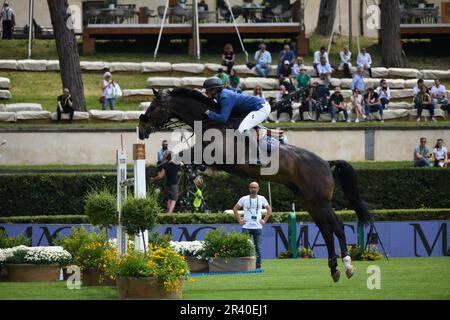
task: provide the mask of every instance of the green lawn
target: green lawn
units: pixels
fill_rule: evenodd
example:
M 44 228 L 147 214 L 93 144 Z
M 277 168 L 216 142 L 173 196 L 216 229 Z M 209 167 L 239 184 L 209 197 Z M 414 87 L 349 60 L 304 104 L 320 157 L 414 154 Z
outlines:
M 223 300 L 279 300 L 328 299 L 384 299 L 391 300 L 420 299 L 450 299 L 450 257 L 436 257 L 434 258 L 395 258 L 388 261 L 384 260 L 373 262 L 353 262 L 357 269 L 353 278 L 349 280 L 343 275 L 338 283 L 333 283 L 325 259 L 293 260 L 267 260 L 263 262 L 264 273 L 260 274 L 191 277 L 195 282 L 186 282 L 183 291 L 183 299 L 200 300 L 214 299 Z M 0 299 L 113 299 L 117 297 L 116 289 L 111 287 L 83 287 L 79 290 L 70 290 L 66 288 L 64 282 L 50 283 L 16 283 L 0 282 Z M 371 265 L 376 265 L 380 267 L 381 273 L 381 289 L 368 290 L 367 285 L 368 276 L 367 267 Z

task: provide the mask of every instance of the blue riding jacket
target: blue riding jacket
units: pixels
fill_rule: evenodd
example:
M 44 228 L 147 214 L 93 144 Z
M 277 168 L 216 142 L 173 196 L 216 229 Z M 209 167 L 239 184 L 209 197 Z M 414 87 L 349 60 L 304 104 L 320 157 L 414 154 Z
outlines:
M 223 89 L 220 94 L 219 99 L 219 104 L 221 108 L 220 114 L 212 111 L 209 112 L 208 117 L 211 119 L 219 122 L 226 123 L 228 120 L 232 111 L 241 114 L 246 115 L 251 112 L 261 109 L 263 104 L 265 103 L 265 99 L 260 97 L 254 96 L 238 93 L 235 91 L 227 89 Z

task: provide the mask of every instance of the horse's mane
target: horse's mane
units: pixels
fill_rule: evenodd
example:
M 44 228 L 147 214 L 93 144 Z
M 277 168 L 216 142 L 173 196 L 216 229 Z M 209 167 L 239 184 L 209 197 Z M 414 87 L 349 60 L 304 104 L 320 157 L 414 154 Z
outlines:
M 190 97 L 198 101 L 203 104 L 208 108 L 218 109 L 218 105 L 214 100 L 209 98 L 199 91 L 197 90 L 188 88 L 180 87 L 181 88 L 176 88 L 170 91 L 169 90 L 169 95 L 173 96 L 184 97 Z

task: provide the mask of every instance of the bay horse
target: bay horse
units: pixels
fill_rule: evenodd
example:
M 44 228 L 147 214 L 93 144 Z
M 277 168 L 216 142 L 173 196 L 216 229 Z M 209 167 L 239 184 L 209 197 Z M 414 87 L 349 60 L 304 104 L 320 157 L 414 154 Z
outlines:
M 334 243 L 334 234 L 338 239 L 347 277 L 349 278 L 353 275 L 355 270 L 348 254 L 347 244 L 342 221 L 335 213 L 332 204 L 335 176 L 340 184 L 347 199 L 357 215 L 359 222 L 366 223 L 372 220 L 372 215 L 369 211 L 366 204 L 362 201 L 358 190 L 356 173 L 351 165 L 344 160 L 326 161 L 310 151 L 287 144 L 279 144 L 279 168 L 276 175 L 261 175 L 257 165 L 245 164 L 212 164 L 213 168 L 233 174 L 280 183 L 288 187 L 300 200 L 304 208 L 308 212 L 319 229 L 326 243 L 328 255 L 328 265 L 334 282 L 338 281 L 340 277 Z M 139 136 L 141 140 L 148 138 L 151 133 L 169 128 L 175 119 L 194 129 L 194 121 L 202 121 L 203 129 L 212 128 L 219 130 L 223 133 L 232 125 L 215 122 L 207 118 L 205 114 L 206 109 L 219 112 L 219 105 L 196 89 L 176 88 L 169 91 L 159 92 L 153 88 L 155 97 L 146 112 L 140 116 L 139 129 Z M 211 142 L 203 142 L 202 150 Z

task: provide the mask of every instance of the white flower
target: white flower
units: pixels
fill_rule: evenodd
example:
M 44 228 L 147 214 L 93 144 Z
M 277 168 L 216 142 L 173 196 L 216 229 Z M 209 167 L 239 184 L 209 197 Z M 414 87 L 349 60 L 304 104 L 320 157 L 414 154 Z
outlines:
M 22 245 L 16 247 L 5 249 L 0 249 L 0 262 L 5 263 L 11 262 L 12 263 L 19 263 L 42 264 L 63 264 L 69 262 L 71 258 L 71 254 L 60 246 L 46 247 L 27 247 Z
M 179 253 L 186 256 L 195 256 L 199 257 L 204 247 L 204 242 L 202 241 L 170 241 L 170 244 L 173 249 Z

